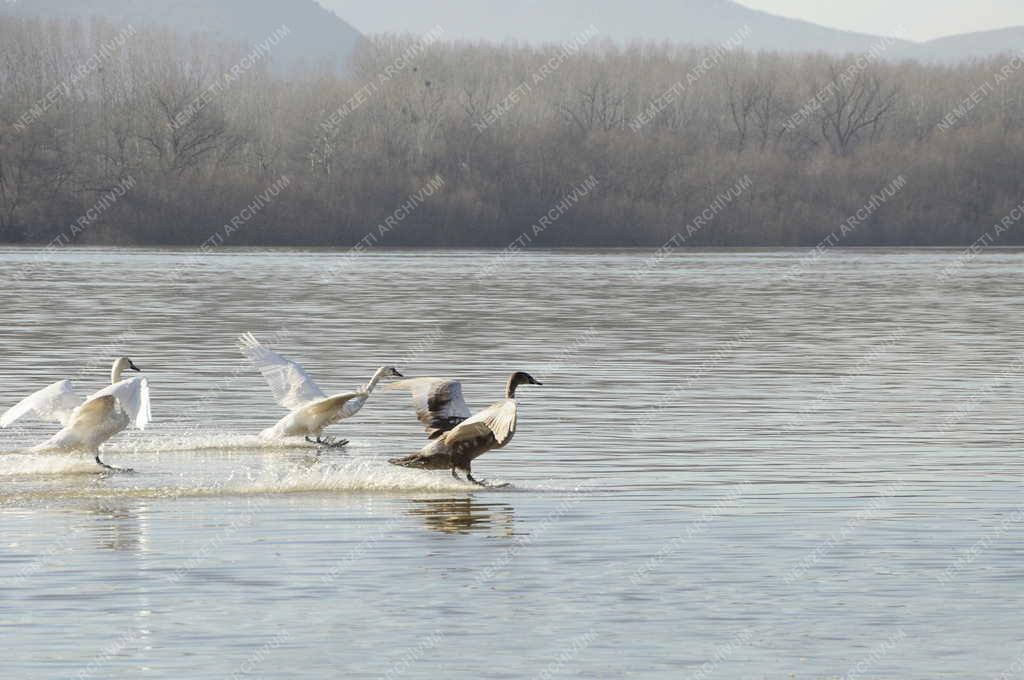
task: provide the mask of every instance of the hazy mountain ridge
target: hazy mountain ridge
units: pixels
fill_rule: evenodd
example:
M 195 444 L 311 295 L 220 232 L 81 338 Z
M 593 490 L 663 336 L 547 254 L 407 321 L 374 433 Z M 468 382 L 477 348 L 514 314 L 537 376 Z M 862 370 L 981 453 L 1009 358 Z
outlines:
M 300 62 L 310 64 L 327 62 L 340 69 L 348 60 L 362 38 L 359 32 L 332 12 L 311 0 L 181 0 L 73 0 L 32 0 L 0 4 L 0 12 L 21 16 L 68 19 L 101 16 L 116 22 L 131 24 L 139 28 L 146 26 L 166 27 L 182 33 L 206 32 L 257 45 L 285 24 L 291 33 L 273 50 L 278 66 L 287 66 Z
M 893 56 L 900 58 L 912 58 L 924 61 L 938 61 L 949 62 L 985 58 L 1005 53 L 1019 53 L 1024 45 L 1024 27 L 1013 27 L 1009 28 L 948 36 L 925 42 L 899 47 L 893 50 Z
M 369 10 L 362 0 L 319 0 L 345 18 L 375 13 L 399 31 L 423 32 L 440 23 L 448 36 L 497 41 L 509 39 L 532 43 L 565 42 L 592 25 L 604 36 L 622 44 L 634 41 L 666 41 L 699 45 L 720 44 L 746 26 L 752 31 L 744 44 L 748 49 L 789 53 L 824 52 L 832 55 L 865 52 L 885 44 L 884 56 L 892 59 L 915 58 L 932 61 L 951 61 L 986 57 L 1019 49 L 1024 43 L 1024 27 L 951 36 L 922 43 L 836 29 L 806 21 L 748 8 L 732 0 L 636 0 L 628 4 L 617 0 L 566 0 L 524 1 L 511 6 L 503 0 L 434 0 L 428 3 L 411 3 L 407 0 L 377 0 Z M 379 32 L 376 26 L 367 24 L 360 27 L 367 32 Z
M 1024 43 L 1024 26 L 951 36 L 920 43 L 877 35 L 845 31 L 745 7 L 734 0 L 680 0 L 669 4 L 659 0 L 636 0 L 629 4 L 616 0 L 527 0 L 513 5 L 504 0 L 434 0 L 425 3 L 406 0 L 376 0 L 372 7 L 400 30 L 423 34 L 439 24 L 447 38 L 467 37 L 495 41 L 510 39 L 534 43 L 566 42 L 593 25 L 602 37 L 622 43 L 641 41 L 707 45 L 724 43 L 746 27 L 750 32 L 743 44 L 747 50 L 792 53 L 821 52 L 836 55 L 880 50 L 883 58 L 952 62 L 1018 51 Z M 169 27 L 180 32 L 210 32 L 251 43 L 258 43 L 284 24 L 292 34 L 274 50 L 279 64 L 328 61 L 340 70 L 361 41 L 361 33 L 343 18 L 367 12 L 365 0 L 220 0 L 23 0 L 0 4 L 0 11 L 20 15 L 58 18 L 103 16 L 118 22 Z

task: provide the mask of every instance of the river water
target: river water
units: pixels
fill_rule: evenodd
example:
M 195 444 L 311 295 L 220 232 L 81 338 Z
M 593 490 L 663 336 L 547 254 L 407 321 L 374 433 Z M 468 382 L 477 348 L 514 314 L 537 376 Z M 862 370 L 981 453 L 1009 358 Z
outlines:
M 187 250 L 0 248 L 0 411 L 54 380 L 72 377 L 82 395 L 102 387 L 114 356 L 129 355 L 152 382 L 154 424 L 116 436 L 103 450 L 107 462 L 136 469 L 132 475 L 100 475 L 87 457 L 23 452 L 53 434 L 52 424 L 26 421 L 0 433 L 0 624 L 6 649 L 2 675 L 11 678 L 309 678 L 938 678 L 1020 677 L 1024 662 L 1024 558 L 1021 421 L 1024 404 L 1024 252 L 995 249 L 968 261 L 958 251 L 837 250 L 813 260 L 806 251 L 691 252 L 654 260 L 648 251 L 526 251 L 508 256 L 482 251 L 379 251 L 352 257 L 329 251 L 225 250 L 201 257 Z M 236 337 L 247 330 L 305 367 L 327 393 L 347 391 L 390 362 L 409 375 L 459 377 L 472 408 L 500 399 L 508 373 L 527 369 L 545 386 L 520 389 L 519 431 L 510 446 L 477 459 L 473 474 L 511 486 L 481 490 L 438 473 L 393 468 L 385 459 L 420 449 L 424 437 L 404 394 L 378 390 L 361 414 L 329 431 L 352 442 L 345 450 L 319 452 L 304 443 L 267 446 L 255 435 L 285 414 L 236 349 Z

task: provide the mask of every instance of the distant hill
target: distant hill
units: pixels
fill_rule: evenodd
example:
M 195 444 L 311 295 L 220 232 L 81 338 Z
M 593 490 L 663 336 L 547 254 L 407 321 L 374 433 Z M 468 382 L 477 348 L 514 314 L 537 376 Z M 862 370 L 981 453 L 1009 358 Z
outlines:
M 291 33 L 273 49 L 276 66 L 286 66 L 300 62 L 311 63 L 328 62 L 340 71 L 362 38 L 359 32 L 332 12 L 322 7 L 313 0 L 26 0 L 5 3 L 0 0 L 0 13 L 28 16 L 63 18 L 101 16 L 120 23 L 129 23 L 139 28 L 149 25 L 162 26 L 186 33 L 207 32 L 254 45 L 264 40 L 284 24 Z
M 388 31 L 426 32 L 430 27 L 441 24 L 447 37 L 498 41 L 509 39 L 532 43 L 566 42 L 592 25 L 605 37 L 623 44 L 635 40 L 664 41 L 702 45 L 722 43 L 747 25 L 752 32 L 744 44 L 748 49 L 787 52 L 822 52 L 836 55 L 865 51 L 885 43 L 885 58 L 916 58 L 928 61 L 956 61 L 985 57 L 1024 48 L 1024 27 L 956 36 L 920 43 L 834 29 L 801 20 L 787 18 L 749 8 L 731 0 L 561 0 L 432 0 L 428 2 L 417 0 L 320 0 L 323 5 L 352 21 L 367 34 Z
M 875 36 L 835 30 L 808 22 L 785 18 L 748 8 L 730 0 L 631 0 L 556 0 L 509 2 L 505 0 L 378 0 L 371 5 L 362 0 L 321 0 L 322 4 L 343 16 L 365 18 L 361 30 L 378 33 L 378 26 L 389 25 L 412 32 L 424 32 L 436 24 L 443 26 L 446 36 L 500 41 L 506 39 L 537 43 L 566 41 L 593 25 L 605 37 L 621 42 L 636 40 L 680 42 L 701 45 L 722 43 L 746 25 L 752 31 L 745 44 L 750 48 L 794 52 L 822 51 L 840 53 L 866 50 L 880 39 Z
M 1024 27 L 1010 28 L 949 36 L 922 43 L 912 44 L 893 50 L 893 56 L 899 58 L 912 58 L 929 61 L 954 62 L 977 58 L 984 58 L 1013 52 L 1017 53 L 1024 49 Z
M 885 44 L 884 58 L 951 62 L 986 57 L 1019 50 L 1024 44 L 1024 27 L 951 36 L 922 43 L 838 30 L 749 8 L 733 0 L 631 0 L 519 0 L 318 0 L 238 0 L 19 0 L 15 2 L 0 0 L 0 13 L 46 17 L 76 17 L 101 16 L 137 26 L 158 25 L 184 32 L 208 32 L 255 44 L 286 24 L 292 33 L 275 48 L 275 64 L 286 67 L 297 62 L 328 62 L 341 71 L 361 39 L 361 32 L 340 17 L 357 17 L 363 31 L 377 33 L 387 26 L 391 32 L 425 33 L 440 24 L 447 39 L 515 40 L 533 43 L 565 42 L 594 26 L 600 37 L 623 43 L 639 40 L 701 45 L 721 44 L 746 27 L 750 34 L 742 44 L 746 49 L 796 53 L 819 52 L 841 54 L 864 52 Z

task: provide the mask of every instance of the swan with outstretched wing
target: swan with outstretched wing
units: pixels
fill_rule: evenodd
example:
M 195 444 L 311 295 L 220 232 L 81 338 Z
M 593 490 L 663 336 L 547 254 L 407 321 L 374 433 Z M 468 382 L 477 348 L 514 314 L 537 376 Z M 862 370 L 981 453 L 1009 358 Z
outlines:
M 61 380 L 34 393 L 6 411 L 0 418 L 0 427 L 7 428 L 22 419 L 32 417 L 40 420 L 59 422 L 63 428 L 47 441 L 31 449 L 35 452 L 49 451 L 86 452 L 94 455 L 97 464 L 108 470 L 127 471 L 107 465 L 100 458 L 99 449 L 108 440 L 130 426 L 143 431 L 151 420 L 150 390 L 148 379 L 140 377 L 121 379 L 126 370 L 140 372 L 139 368 L 126 356 L 114 361 L 111 372 L 111 385 L 91 395 L 83 401 L 76 393 L 71 380 Z
M 403 376 L 393 367 L 387 366 L 379 368 L 368 383 L 353 391 L 328 397 L 317 385 L 301 365 L 281 355 L 262 344 L 250 332 L 239 337 L 239 350 L 265 378 L 276 401 L 290 412 L 273 426 L 260 433 L 261 438 L 278 440 L 290 437 L 302 436 L 310 443 L 337 448 L 347 445 L 347 440 L 324 439 L 321 434 L 329 426 L 356 415 L 364 406 L 380 381 L 385 378 Z

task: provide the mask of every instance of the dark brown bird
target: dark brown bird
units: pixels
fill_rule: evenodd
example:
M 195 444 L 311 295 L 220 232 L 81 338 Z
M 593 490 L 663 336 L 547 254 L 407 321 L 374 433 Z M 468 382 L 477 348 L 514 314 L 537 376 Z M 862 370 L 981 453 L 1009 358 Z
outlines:
M 388 389 L 406 388 L 411 391 L 418 418 L 424 425 L 431 441 L 418 453 L 403 458 L 391 459 L 389 463 L 405 467 L 435 470 L 450 470 L 453 477 L 459 479 L 457 471 L 464 471 L 467 481 L 486 487 L 486 483 L 472 477 L 471 466 L 473 460 L 488 451 L 505 447 L 513 439 L 517 424 L 516 390 L 521 384 L 538 385 L 542 384 L 527 373 L 519 371 L 511 375 L 506 385 L 506 398 L 473 415 L 463 399 L 461 383 L 455 380 L 435 378 L 419 378 L 395 382 Z

